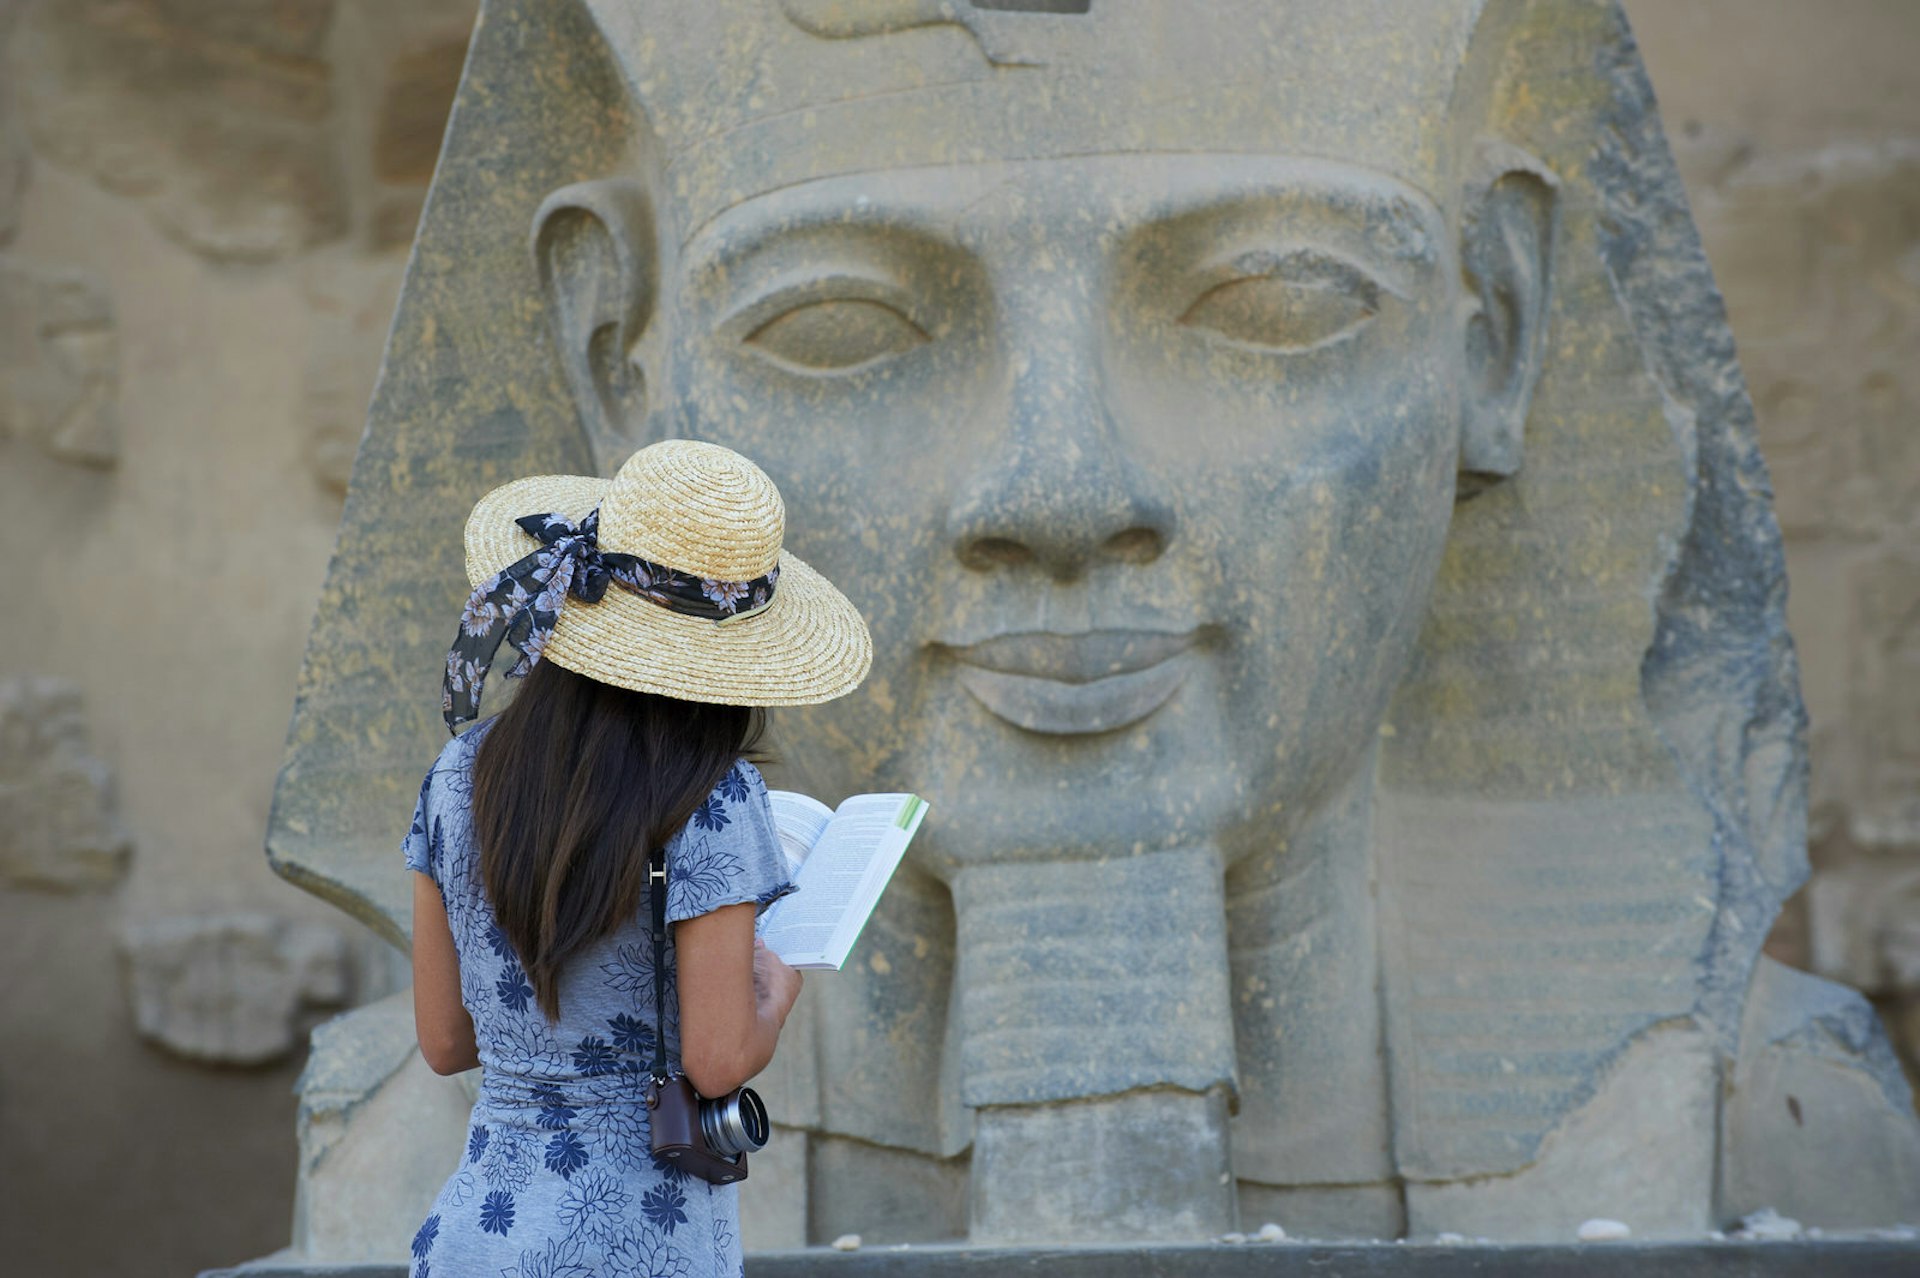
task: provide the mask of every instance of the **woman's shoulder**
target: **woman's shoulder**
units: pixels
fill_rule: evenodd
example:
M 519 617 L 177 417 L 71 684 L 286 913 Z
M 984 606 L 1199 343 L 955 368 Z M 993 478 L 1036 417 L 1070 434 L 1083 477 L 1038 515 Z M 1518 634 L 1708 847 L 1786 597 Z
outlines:
M 725 786 L 730 779 L 734 781 L 736 788 L 743 784 L 751 791 L 765 794 L 766 788 L 764 778 L 754 763 L 743 757 L 735 761 L 727 776 L 722 781 L 721 785 Z
M 447 774 L 470 771 L 475 756 L 493 722 L 491 717 L 474 725 L 467 730 L 450 738 L 439 752 L 432 770 L 435 774 Z
M 693 813 L 682 834 L 736 832 L 741 824 L 752 825 L 765 803 L 766 789 L 763 777 L 752 763 L 743 758 L 735 761 Z
M 447 741 L 441 748 L 421 784 L 421 807 L 441 811 L 462 804 L 471 798 L 473 786 L 473 760 L 492 720 L 486 720 Z
M 729 904 L 752 903 L 761 908 L 793 889 L 772 818 L 764 780 L 754 764 L 742 758 L 732 765 L 667 846 L 674 867 L 669 875 L 668 918 L 677 922 Z

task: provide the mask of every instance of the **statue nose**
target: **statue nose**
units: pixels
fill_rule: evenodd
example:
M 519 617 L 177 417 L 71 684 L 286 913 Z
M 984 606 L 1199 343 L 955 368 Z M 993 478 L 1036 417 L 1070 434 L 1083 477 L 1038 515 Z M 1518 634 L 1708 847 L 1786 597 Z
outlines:
M 998 446 L 988 449 L 957 489 L 947 522 L 955 554 L 963 565 L 977 571 L 1034 566 L 1057 580 L 1073 580 L 1100 562 L 1150 563 L 1166 551 L 1175 533 L 1174 506 L 1156 479 L 1125 454 L 1097 382 L 1082 372 L 1034 366 L 1017 373 L 1008 427 Z

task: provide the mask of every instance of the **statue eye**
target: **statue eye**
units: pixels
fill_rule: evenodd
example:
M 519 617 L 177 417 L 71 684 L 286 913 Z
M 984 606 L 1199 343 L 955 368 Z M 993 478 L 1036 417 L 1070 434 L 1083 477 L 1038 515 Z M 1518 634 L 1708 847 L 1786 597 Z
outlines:
M 801 304 L 783 312 L 749 333 L 743 340 L 776 362 L 802 370 L 848 372 L 906 352 L 930 340 L 928 334 L 900 311 L 882 302 L 856 298 L 837 298 Z
M 1327 345 L 1357 332 L 1379 312 L 1378 291 L 1370 281 L 1342 263 L 1297 259 L 1257 264 L 1271 268 L 1233 278 L 1204 292 L 1180 318 L 1180 324 L 1208 331 L 1235 344 L 1262 350 L 1298 353 Z

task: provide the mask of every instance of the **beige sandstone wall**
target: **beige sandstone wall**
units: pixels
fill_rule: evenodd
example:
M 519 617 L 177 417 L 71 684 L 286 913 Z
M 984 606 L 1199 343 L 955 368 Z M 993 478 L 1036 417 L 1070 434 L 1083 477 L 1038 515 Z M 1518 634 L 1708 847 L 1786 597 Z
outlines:
M 354 441 L 472 9 L 472 0 L 0 0 L 0 35 L 11 34 L 0 83 L 0 508 L 14 622 L 0 669 L 0 958 L 0 1151 L 11 1169 L 0 1251 L 29 1272 L 182 1272 L 267 1251 L 287 1238 L 294 1155 L 292 1085 L 303 1028 L 332 1007 L 389 989 L 391 960 L 341 916 L 273 879 L 259 848 L 309 611 L 324 568 Z M 1779 495 L 1814 738 L 1817 877 L 1775 937 L 1781 956 L 1860 985 L 1881 1000 L 1911 1062 L 1920 1056 L 1920 458 L 1913 353 L 1920 287 L 1920 8 L 1897 0 L 1629 0 L 1739 337 Z M 122 1205 L 113 1232 L 81 1226 L 99 1199 Z
M 70 0 L 0 3 L 11 38 L 0 80 L 0 508 L 12 606 L 0 676 L 0 955 L 12 977 L 0 989 L 0 1154 L 9 1166 L 0 1247 L 10 1273 L 180 1274 L 274 1250 L 289 1238 L 296 1153 L 293 1090 L 308 1027 L 337 1007 L 391 988 L 391 950 L 270 873 L 260 847 L 298 664 L 395 292 L 471 24 L 472 3 L 371 0 Z

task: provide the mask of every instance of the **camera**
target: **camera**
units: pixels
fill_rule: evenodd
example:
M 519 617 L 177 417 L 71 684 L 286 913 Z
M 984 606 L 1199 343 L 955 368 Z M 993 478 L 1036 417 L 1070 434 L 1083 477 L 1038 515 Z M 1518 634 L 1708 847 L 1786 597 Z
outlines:
M 747 1154 L 764 1148 L 770 1136 L 770 1126 L 765 1106 L 753 1089 L 742 1087 L 716 1099 L 701 1098 L 684 1075 L 677 1074 L 650 1082 L 647 1092 L 654 1155 L 712 1183 L 727 1184 L 747 1179 Z

